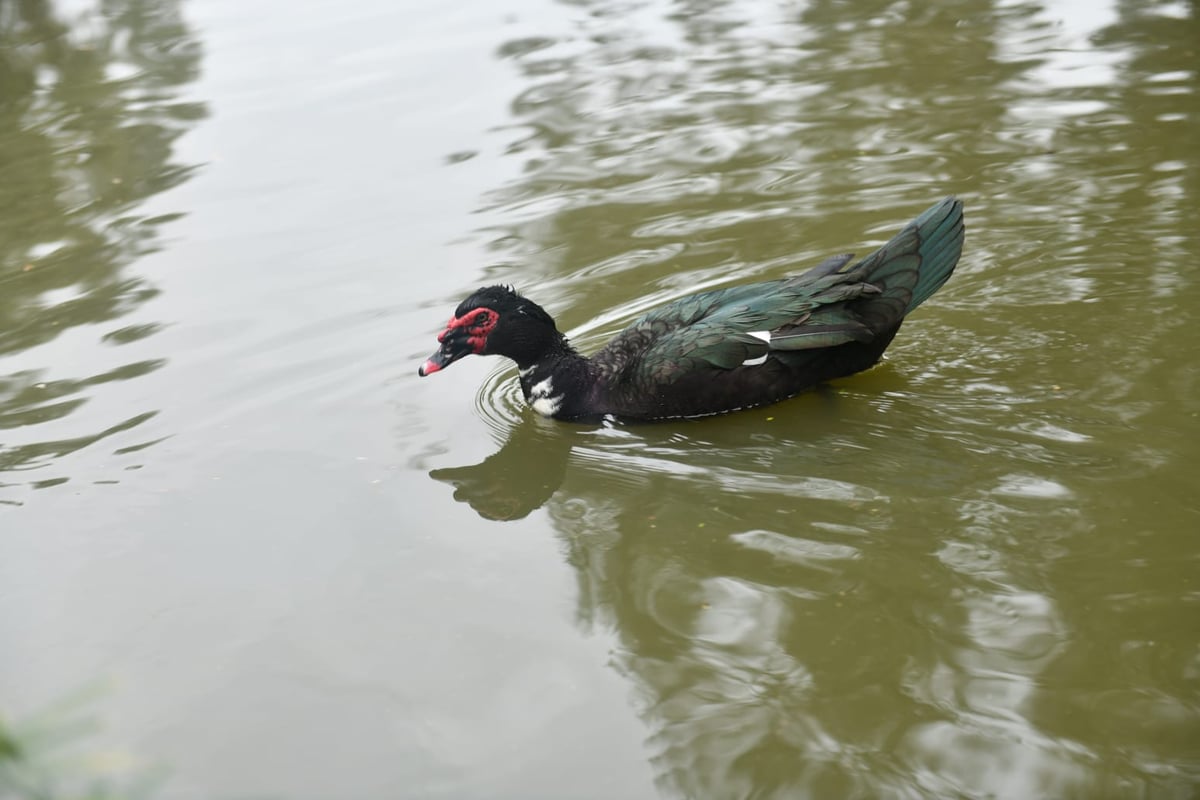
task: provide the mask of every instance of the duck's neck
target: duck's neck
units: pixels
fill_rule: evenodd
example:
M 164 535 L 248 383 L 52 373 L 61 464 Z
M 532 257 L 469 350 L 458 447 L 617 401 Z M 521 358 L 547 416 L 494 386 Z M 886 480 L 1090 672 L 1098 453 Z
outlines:
M 575 350 L 564 336 L 559 334 L 541 354 L 525 363 L 518 362 L 521 387 L 526 400 L 536 411 L 544 416 L 562 418 L 575 418 L 587 413 L 586 405 L 594 382 L 589 361 Z

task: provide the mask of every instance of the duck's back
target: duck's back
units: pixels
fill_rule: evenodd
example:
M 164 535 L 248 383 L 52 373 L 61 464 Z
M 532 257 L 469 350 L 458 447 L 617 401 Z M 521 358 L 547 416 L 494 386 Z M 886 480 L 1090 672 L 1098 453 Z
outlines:
M 590 360 L 596 377 L 591 404 L 600 412 L 630 419 L 655 419 L 712 414 L 776 402 L 821 382 L 864 370 L 877 362 L 907 315 L 946 281 L 957 263 L 963 243 L 962 203 L 949 197 L 920 216 L 885 246 L 851 266 L 852 255 L 835 256 L 796 277 L 710 291 L 686 297 L 647 313 L 624 330 Z

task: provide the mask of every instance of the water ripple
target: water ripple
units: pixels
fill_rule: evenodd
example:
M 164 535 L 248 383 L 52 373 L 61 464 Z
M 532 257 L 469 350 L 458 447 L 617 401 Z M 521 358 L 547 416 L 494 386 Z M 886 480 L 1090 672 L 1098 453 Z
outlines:
M 531 412 L 524 400 L 515 369 L 509 364 L 505 364 L 492 371 L 485 379 L 475 395 L 474 406 L 476 414 L 484 421 L 497 442 L 503 442 L 511 431 L 515 427 Z

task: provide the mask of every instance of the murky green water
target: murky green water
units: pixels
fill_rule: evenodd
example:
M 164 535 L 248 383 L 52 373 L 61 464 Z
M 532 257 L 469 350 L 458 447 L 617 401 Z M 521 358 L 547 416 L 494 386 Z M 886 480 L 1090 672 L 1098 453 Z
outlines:
M 1200 786 L 1200 297 L 1194 262 L 1200 247 L 1200 14 L 1194 4 L 634 2 L 280 3 L 29 0 L 0 7 L 0 785 L 15 797 L 33 782 L 154 786 L 117 796 L 467 798 L 1194 797 Z M 610 429 L 549 423 L 524 408 L 510 366 L 474 358 L 423 381 L 415 373 L 454 303 L 482 282 L 511 282 L 545 305 L 588 351 L 648 307 L 699 288 L 782 276 L 835 252 L 866 250 L 948 192 L 967 203 L 966 253 L 952 281 L 910 319 L 880 368 L 768 409 L 694 422 Z

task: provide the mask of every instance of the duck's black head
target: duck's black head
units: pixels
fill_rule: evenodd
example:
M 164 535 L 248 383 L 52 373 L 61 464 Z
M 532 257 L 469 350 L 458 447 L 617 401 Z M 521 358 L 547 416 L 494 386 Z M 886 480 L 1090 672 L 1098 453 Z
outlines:
M 418 370 L 419 375 L 424 376 L 443 369 L 461 358 L 470 354 L 508 356 L 523 366 L 533 363 L 562 338 L 549 314 L 538 305 L 520 295 L 510 287 L 496 285 L 481 288 L 460 303 L 444 330 L 438 337 L 441 346 Z

